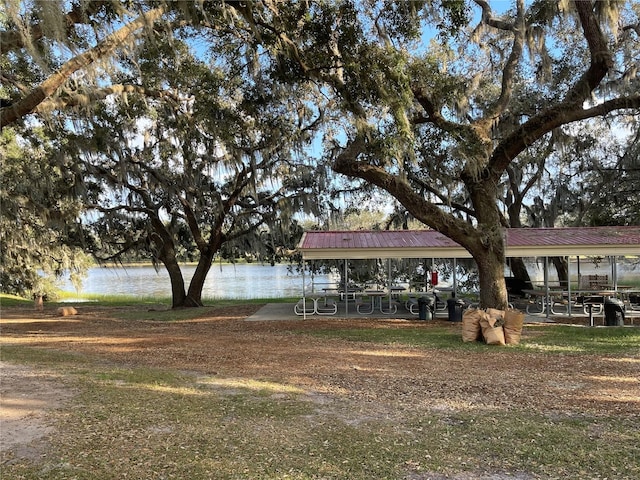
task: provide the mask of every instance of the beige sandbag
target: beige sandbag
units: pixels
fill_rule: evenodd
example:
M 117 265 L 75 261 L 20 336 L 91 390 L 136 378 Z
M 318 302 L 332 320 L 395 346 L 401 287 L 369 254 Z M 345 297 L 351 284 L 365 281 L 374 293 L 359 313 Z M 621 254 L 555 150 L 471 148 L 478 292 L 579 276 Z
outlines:
M 494 320 L 492 327 L 504 326 L 504 322 L 505 312 L 506 311 L 492 308 L 487 308 L 485 311 L 489 317 L 489 318 Z
M 462 319 L 462 338 L 463 342 L 474 342 L 481 339 L 481 331 L 480 318 L 486 314 L 481 310 L 471 308 L 464 311 Z
M 503 327 L 500 326 L 496 327 L 482 328 L 482 334 L 485 340 L 488 345 L 504 345 L 506 344 L 504 332 Z
M 488 345 L 505 345 L 505 338 L 503 328 L 502 326 L 504 322 L 504 311 L 493 309 L 487 309 L 486 314 L 480 318 L 480 323 L 482 335 Z
M 505 310 L 504 323 L 505 321 L 503 329 L 505 337 L 505 341 L 507 345 L 515 345 L 519 344 L 525 316 L 524 312 L 513 309 Z
M 64 316 L 62 317 L 77 315 L 77 310 L 73 307 L 59 307 L 57 311 L 59 316 Z

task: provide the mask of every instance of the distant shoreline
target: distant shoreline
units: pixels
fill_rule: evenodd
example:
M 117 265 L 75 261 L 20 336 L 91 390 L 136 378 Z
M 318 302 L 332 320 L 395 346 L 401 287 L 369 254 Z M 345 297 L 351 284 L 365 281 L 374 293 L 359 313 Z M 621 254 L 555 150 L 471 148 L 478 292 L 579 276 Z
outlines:
M 138 267 L 155 267 L 152 262 L 145 261 L 143 262 L 116 262 L 94 263 L 88 268 L 115 268 Z M 270 262 L 256 261 L 248 261 L 244 259 L 240 259 L 233 262 L 226 260 L 221 261 L 217 260 L 212 263 L 212 267 L 217 264 L 220 265 L 266 265 L 271 266 Z M 197 266 L 199 262 L 177 262 L 181 266 Z M 289 265 L 289 262 L 280 262 L 276 265 Z M 165 266 L 160 262 L 157 264 L 158 268 L 162 268 Z

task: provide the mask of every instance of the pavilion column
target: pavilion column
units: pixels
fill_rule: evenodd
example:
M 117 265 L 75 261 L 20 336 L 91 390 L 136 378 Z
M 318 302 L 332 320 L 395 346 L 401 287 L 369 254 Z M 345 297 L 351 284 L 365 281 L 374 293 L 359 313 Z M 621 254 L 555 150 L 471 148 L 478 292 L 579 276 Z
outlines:
M 345 306 L 345 318 L 348 318 L 348 306 L 349 302 L 348 285 L 348 261 L 346 258 L 344 261 L 344 284 Z
M 302 273 L 302 281 L 303 285 L 302 288 L 303 310 L 303 320 L 306 320 L 306 279 L 305 274 L 306 266 L 306 262 L 303 258 Z
M 456 298 L 457 296 L 457 258 L 453 258 L 453 294 Z
M 571 260 L 570 262 L 571 257 L 567 255 L 566 260 L 567 258 L 567 290 L 568 294 L 567 299 L 568 303 L 567 304 L 568 316 L 571 317 L 572 315 L 572 309 L 571 305 L 572 299 L 571 274 Z
M 387 284 L 388 288 L 389 298 L 388 296 L 389 304 L 389 309 L 391 309 L 392 295 L 392 280 L 391 275 L 392 273 L 391 258 L 388 258 L 388 286 Z
M 548 262 L 548 258 L 546 255 L 544 258 L 544 274 L 545 296 L 546 305 L 545 307 L 546 317 L 549 318 L 550 314 L 551 302 L 550 298 L 549 277 L 548 266 L 549 266 Z

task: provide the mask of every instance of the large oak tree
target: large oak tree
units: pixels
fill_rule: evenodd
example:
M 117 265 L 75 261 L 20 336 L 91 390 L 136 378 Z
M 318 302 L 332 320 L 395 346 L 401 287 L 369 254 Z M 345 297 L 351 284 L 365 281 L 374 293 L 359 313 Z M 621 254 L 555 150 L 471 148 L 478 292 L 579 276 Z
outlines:
M 232 243 L 250 245 L 254 254 L 288 246 L 279 242 L 263 240 L 285 237 L 298 226 L 294 216 L 301 211 L 316 211 L 318 204 L 317 186 L 320 175 L 304 153 L 319 118 L 319 111 L 305 107 L 306 92 L 303 88 L 292 90 L 270 79 L 254 75 L 238 51 L 246 47 L 243 40 L 232 34 L 207 39 L 207 31 L 177 30 L 170 32 L 152 32 L 142 41 L 135 58 L 137 80 L 142 92 L 165 90 L 173 93 L 171 98 L 156 98 L 136 92 L 98 103 L 91 114 L 77 117 L 68 143 L 69 153 L 82 163 L 87 186 L 86 207 L 99 214 L 95 226 L 103 250 L 117 255 L 132 249 L 146 253 L 165 267 L 170 276 L 173 307 L 202 306 L 202 290 L 215 257 Z M 186 253 L 197 265 L 190 280 L 183 277 L 179 261 Z M 208 52 L 198 48 L 198 42 L 209 41 Z
M 514 1 L 511 9 L 496 15 L 487 1 L 467 2 L 322 2 L 310 4 L 306 2 L 241 10 L 249 29 L 261 39 L 271 38 L 281 57 L 282 78 L 310 79 L 333 91 L 335 108 L 345 112 L 343 131 L 331 139 L 330 159 L 336 172 L 368 181 L 393 195 L 414 217 L 466 247 L 478 264 L 482 306 L 504 308 L 508 304 L 504 279 L 505 250 L 504 229 L 507 225 L 500 208 L 500 184 L 518 159 L 544 137 L 562 126 L 617 113 L 637 118 L 640 107 L 638 68 L 638 5 L 580 0 L 559 3 Z M 439 37 L 427 38 L 438 29 Z
M 134 251 L 165 266 L 171 281 L 173 307 L 202 305 L 202 289 L 213 261 L 223 247 L 238 241 L 255 251 L 268 250 L 272 260 L 290 232 L 296 230 L 295 213 L 314 210 L 319 204 L 316 186 L 321 175 L 304 155 L 321 113 L 306 104 L 306 93 L 255 74 L 249 59 L 254 53 L 244 38 L 231 28 L 225 29 L 225 9 L 210 3 L 211 10 L 193 10 L 188 2 L 141 3 L 130 13 L 118 2 L 81 2 L 63 16 L 61 11 L 35 12 L 31 18 L 10 17 L 17 30 L 3 33 L 15 75 L 4 78 L 13 102 L 2 110 L 4 124 L 16 123 L 34 113 L 44 129 L 52 129 L 63 139 L 50 161 L 63 161 L 74 166 L 68 171 L 87 212 L 82 218 L 96 234 L 89 245 L 96 258 L 114 260 Z M 184 279 L 179 262 L 187 257 L 198 264 L 192 279 Z M 62 59 L 60 68 L 55 68 L 56 49 L 86 50 Z M 62 30 L 44 28 L 47 20 L 64 24 Z M 35 87 L 24 89 L 21 80 L 31 77 Z M 34 128 L 25 123 L 21 134 L 28 137 Z M 52 11 L 62 4 L 51 4 Z

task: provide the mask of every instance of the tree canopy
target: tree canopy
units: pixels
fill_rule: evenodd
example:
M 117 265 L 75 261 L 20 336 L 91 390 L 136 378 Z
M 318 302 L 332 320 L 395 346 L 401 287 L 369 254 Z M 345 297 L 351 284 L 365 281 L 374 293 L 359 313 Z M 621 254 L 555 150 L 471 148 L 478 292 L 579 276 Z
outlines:
M 19 142 L 13 130 L 7 129 L 0 136 L 0 177 L 2 181 L 0 192 L 0 203 L 2 211 L 0 218 L 0 284 L 3 292 L 22 295 L 29 294 L 36 295 L 53 294 L 55 278 L 64 272 L 71 272 L 71 280 L 79 286 L 82 279 L 82 269 L 89 260 L 82 247 L 82 228 L 77 219 L 82 207 L 77 198 L 73 178 L 64 168 L 49 161 L 55 142 L 38 129 L 27 143 Z
M 190 175 L 190 185 L 202 185 L 218 151 L 225 152 L 223 172 L 247 170 L 254 202 L 263 180 L 253 176 L 261 162 L 279 179 L 320 180 L 327 164 L 336 172 L 389 193 L 416 219 L 457 241 L 471 252 L 479 268 L 482 306 L 505 307 L 503 227 L 523 221 L 522 205 L 536 183 L 553 177 L 548 159 L 568 149 L 584 150 L 574 129 L 596 118 L 624 131 L 636 131 L 640 101 L 638 83 L 639 9 L 636 3 L 581 0 L 561 2 L 515 0 L 497 11 L 485 0 L 429 0 L 409 2 L 385 0 L 220 2 L 160 2 L 80 1 L 75 4 L 5 0 L 2 37 L 2 124 L 28 131 L 32 117 L 70 132 L 79 161 L 99 157 L 101 164 L 87 162 L 87 173 L 117 192 L 125 179 L 129 193 L 149 179 L 182 187 L 162 187 L 156 195 L 182 191 L 174 200 L 182 209 L 189 194 L 183 179 Z M 637 141 L 617 152 L 617 166 L 628 172 L 637 152 Z M 309 175 L 311 162 L 301 161 L 319 151 L 313 132 L 321 132 L 322 149 L 316 160 L 319 170 Z M 166 205 L 158 217 L 164 225 L 170 224 Z M 186 208 L 180 215 L 187 226 L 194 223 Z M 296 161 L 285 160 L 284 150 L 297 153 Z M 586 171 L 612 167 L 584 163 Z M 84 128 L 89 142 L 80 141 L 78 135 Z M 535 204 L 524 209 L 528 215 L 535 214 Z M 576 185 L 557 185 L 556 193 Z M 115 142 L 102 141 L 112 131 Z M 138 134 L 142 148 L 130 141 Z M 315 193 L 330 186 L 315 184 Z M 104 214 L 116 211 L 102 204 Z M 285 162 L 291 170 L 277 172 Z M 608 182 L 603 174 L 593 182 Z
M 262 253 L 272 261 L 283 255 L 283 246 L 292 247 L 290 236 L 298 227 L 293 215 L 317 210 L 322 173 L 304 156 L 320 116 L 319 110 L 306 107 L 306 90 L 278 84 L 268 78 L 254 75 L 237 49 L 247 49 L 237 35 L 220 32 L 219 38 L 210 38 L 209 30 L 183 24 L 170 31 L 175 15 L 182 14 L 191 21 L 198 22 L 179 10 L 169 13 L 163 28 L 150 26 L 149 12 L 139 12 L 129 29 L 130 34 L 139 19 L 145 18 L 145 34 L 132 40 L 99 76 L 100 81 L 111 80 L 111 87 L 91 90 L 91 84 L 71 87 L 37 106 L 47 125 L 66 132 L 66 141 L 56 153 L 74 164 L 86 213 L 84 221 L 94 235 L 90 250 L 98 260 L 115 260 L 133 250 L 165 266 L 171 279 L 173 307 L 201 305 L 202 288 L 215 255 L 235 241 L 245 244 L 244 250 Z M 186 289 L 179 262 L 186 259 L 197 262 L 197 268 Z M 65 64 L 79 60 L 77 55 Z M 124 31 L 122 27 L 108 37 Z
M 345 128 L 341 148 L 332 151 L 333 168 L 338 172 L 363 179 L 391 193 L 417 219 L 457 241 L 472 253 L 480 272 L 481 305 L 503 307 L 507 304 L 503 277 L 504 247 L 502 228 L 506 223 L 499 207 L 500 190 L 504 178 L 520 156 L 562 127 L 614 113 L 623 114 L 636 123 L 640 102 L 637 73 L 637 35 L 638 13 L 630 2 L 620 6 L 605 2 L 576 1 L 569 4 L 515 1 L 512 9 L 496 15 L 487 1 L 470 2 L 429 2 L 408 4 L 383 2 L 367 5 L 368 11 L 348 2 L 330 11 L 333 35 L 345 40 L 334 49 L 329 42 L 324 49 L 331 60 L 316 63 L 319 46 L 303 36 L 287 51 L 294 66 L 288 73 L 321 80 L 330 85 L 353 121 Z M 424 47 L 424 32 L 429 24 L 441 34 Z M 365 40 L 350 44 L 354 30 Z M 470 5 L 479 7 L 479 16 L 474 18 Z

